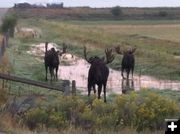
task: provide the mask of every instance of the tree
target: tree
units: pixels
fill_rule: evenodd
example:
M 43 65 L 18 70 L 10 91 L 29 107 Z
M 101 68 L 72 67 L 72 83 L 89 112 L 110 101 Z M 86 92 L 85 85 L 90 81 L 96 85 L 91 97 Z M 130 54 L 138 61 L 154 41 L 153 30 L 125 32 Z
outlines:
M 17 23 L 17 17 L 14 15 L 8 15 L 4 17 L 2 21 L 1 30 L 2 33 L 5 33 L 9 32 L 10 36 L 10 37 L 14 37 L 14 30 Z
M 159 11 L 159 13 L 158 13 L 160 17 L 164 17 L 168 16 L 168 13 L 165 11 Z
M 120 7 L 119 6 L 115 6 L 117 7 L 113 7 L 111 10 L 111 13 L 116 17 L 117 17 L 122 15 L 122 11 Z

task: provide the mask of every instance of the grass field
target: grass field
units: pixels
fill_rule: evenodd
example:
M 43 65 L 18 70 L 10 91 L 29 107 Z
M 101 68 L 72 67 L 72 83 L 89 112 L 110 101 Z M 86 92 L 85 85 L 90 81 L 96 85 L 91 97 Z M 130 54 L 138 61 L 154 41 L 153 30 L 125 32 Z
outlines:
M 12 68 L 11 73 L 24 77 L 37 80 L 44 80 L 44 64 L 36 61 L 34 56 L 27 53 L 31 44 L 38 44 L 45 41 L 54 42 L 60 45 L 64 42 L 68 44 L 68 50 L 78 55 L 83 56 L 83 45 L 88 45 L 88 51 L 93 54 L 99 54 L 103 56 L 104 48 L 114 46 L 123 42 L 129 43 L 131 47 L 135 46 L 137 47 L 136 58 L 136 73 L 142 72 L 141 73 L 155 76 L 160 78 L 167 79 L 180 80 L 180 58 L 179 60 L 180 52 L 180 48 L 178 36 L 180 33 L 178 30 L 180 27 L 180 22 L 175 22 L 171 23 L 167 21 L 152 22 L 146 21 L 123 22 L 119 21 L 96 21 L 92 22 L 88 21 L 66 21 L 35 19 L 24 19 L 19 20 L 18 27 L 28 27 L 40 30 L 41 38 L 24 38 L 16 35 L 14 39 L 11 38 L 7 52 Z M 68 101 L 61 101 L 62 99 L 66 100 L 66 98 L 61 96 L 61 94 L 56 92 L 51 92 L 34 87 L 12 82 L 12 89 L 15 94 L 20 90 L 24 93 L 27 91 L 31 91 L 35 94 L 43 95 L 39 103 L 42 108 L 50 108 L 54 105 L 61 106 L 60 110 L 63 106 L 71 109 L 72 99 Z M 161 102 L 157 94 L 164 98 L 168 98 L 173 100 L 178 104 L 174 107 L 178 107 L 180 102 L 179 95 L 179 91 L 168 91 L 154 91 L 154 97 L 158 100 L 151 101 L 152 94 L 148 91 L 143 91 L 139 93 L 143 95 L 139 98 L 146 96 L 147 98 L 143 100 L 148 102 L 141 104 L 147 104 L 147 115 L 150 117 L 149 111 L 156 114 L 157 112 L 151 108 L 157 108 L 158 111 L 164 110 L 160 106 L 164 105 L 164 99 Z M 14 121 L 17 126 L 11 125 L 12 118 L 7 119 L 5 125 L 4 129 L 8 132 L 16 131 L 12 133 L 33 133 L 26 128 L 20 127 L 18 123 Z M 132 93 L 128 99 L 128 95 L 122 96 L 122 100 L 120 102 L 124 101 L 130 113 L 135 107 L 133 99 L 136 95 Z M 65 133 L 87 133 L 81 128 L 74 128 L 68 125 L 68 129 L 62 130 Z M 120 128 L 119 132 L 133 134 L 138 133 L 135 129 L 128 126 L 127 128 Z M 108 129 L 109 130 L 102 129 L 100 131 L 98 127 L 94 131 L 90 128 L 91 133 L 115 133 L 114 130 Z M 118 68 L 122 57 L 117 55 L 115 61 L 110 66 L 114 68 Z M 108 114 L 109 107 L 101 108 L 105 104 L 98 102 L 102 105 L 98 105 L 97 113 L 101 113 L 107 109 Z M 140 133 L 163 133 L 164 130 L 151 131 L 149 130 L 145 130 Z M 83 110 L 87 119 L 92 119 L 93 115 L 91 117 L 91 110 L 89 114 L 87 109 Z M 84 104 L 87 100 L 87 96 L 83 96 L 78 94 L 77 97 L 81 97 L 80 98 Z M 106 106 L 111 106 L 113 101 L 117 95 L 114 95 L 111 100 Z M 56 133 L 57 129 L 53 130 L 49 129 L 46 133 Z M 42 129 L 36 129 L 40 133 L 45 133 L 42 124 Z M 154 121 L 160 120 L 160 116 Z M 117 109 L 123 108 L 119 105 Z M 144 115 L 146 115 L 146 108 L 144 111 Z M 175 32 L 173 37 L 171 32 Z M 101 117 L 109 117 L 104 115 Z M 171 107 L 171 102 L 168 106 Z M 62 111 L 67 113 L 67 110 Z M 139 115 L 142 117 L 143 113 Z M 97 122 L 104 120 L 97 120 Z M 132 104 L 128 103 L 132 101 Z M 153 104 L 150 107 L 149 104 Z M 163 114 L 159 111 L 159 114 Z M 142 121 L 146 121 L 146 117 L 145 119 Z M 164 119 L 160 121 L 164 121 Z
M 41 38 L 27 40 L 21 39 L 25 44 L 29 44 L 33 42 L 43 42 L 47 41 L 54 42 L 60 44 L 63 42 L 68 43 L 70 51 L 79 55 L 83 56 L 83 52 L 82 48 L 85 44 L 89 49 L 90 53 L 97 54 L 103 56 L 104 48 L 115 46 L 122 43 L 122 42 L 126 42 L 130 44 L 130 48 L 136 46 L 137 50 L 135 54 L 136 60 L 136 66 L 135 70 L 137 74 L 138 73 L 149 75 L 164 79 L 180 80 L 180 37 L 179 39 L 180 31 L 180 21 L 142 21 L 63 21 L 55 20 L 33 19 L 20 19 L 18 26 L 21 27 L 27 27 L 38 28 L 41 32 Z M 121 57 L 122 56 L 116 55 L 116 59 L 110 66 L 116 69 L 120 67 Z M 124 46 L 125 48 L 128 46 Z

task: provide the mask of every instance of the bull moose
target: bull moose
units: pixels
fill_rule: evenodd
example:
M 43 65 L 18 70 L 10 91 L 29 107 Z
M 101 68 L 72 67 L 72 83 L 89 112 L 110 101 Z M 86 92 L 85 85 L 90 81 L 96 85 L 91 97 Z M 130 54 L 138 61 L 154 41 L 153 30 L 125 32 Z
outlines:
M 101 58 L 97 56 L 92 57 L 88 58 L 87 57 L 86 47 L 84 47 L 84 55 L 85 59 L 89 64 L 90 62 L 90 68 L 88 74 L 88 86 L 87 84 L 88 90 L 88 96 L 90 96 L 91 89 L 93 88 L 95 94 L 96 92 L 95 85 L 99 86 L 98 87 L 98 99 L 100 99 L 101 91 L 102 91 L 102 87 L 103 87 L 104 95 L 104 102 L 106 102 L 106 87 L 107 81 L 109 74 L 109 70 L 107 66 L 106 65 L 106 64 L 111 63 L 114 59 L 114 55 L 112 53 L 112 49 L 106 49 L 105 52 L 106 56 L 106 60 L 105 62 L 105 57 Z
M 120 46 L 117 46 L 115 49 L 117 53 L 123 55 L 122 61 L 121 64 L 121 75 L 123 78 L 124 80 L 125 78 L 123 74 L 124 70 L 125 70 L 127 75 L 127 79 L 129 79 L 129 74 L 131 70 L 132 76 L 133 79 L 133 74 L 135 63 L 134 52 L 136 51 L 136 47 L 130 49 L 125 51 L 122 51 L 120 48 Z
M 57 74 L 59 67 L 59 62 L 60 64 L 59 57 L 58 55 L 62 56 L 61 55 L 66 52 L 64 49 L 66 49 L 66 47 L 64 44 L 63 47 L 63 52 L 56 51 L 55 48 L 51 48 L 50 50 L 46 50 L 48 49 L 48 42 L 46 42 L 45 45 L 45 52 L 44 61 L 46 74 L 45 78 L 47 81 L 47 72 L 49 67 L 49 71 L 51 76 L 51 81 L 54 76 L 54 80 L 56 77 L 56 81 L 58 77 Z M 55 76 L 54 73 L 54 69 L 55 71 Z

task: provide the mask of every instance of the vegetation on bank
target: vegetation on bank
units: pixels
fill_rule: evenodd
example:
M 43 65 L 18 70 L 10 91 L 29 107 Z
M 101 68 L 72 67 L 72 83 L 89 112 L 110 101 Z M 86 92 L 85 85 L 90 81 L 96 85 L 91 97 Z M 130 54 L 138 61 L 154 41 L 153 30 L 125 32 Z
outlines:
M 164 98 L 164 96 L 156 94 L 154 91 L 144 90 L 139 91 L 141 92 L 132 92 L 127 95 L 116 95 L 111 102 L 105 103 L 101 100 L 95 99 L 95 97 L 91 97 L 90 99 L 79 96 L 63 96 L 59 94 L 55 94 L 51 93 L 48 95 L 36 95 L 36 102 L 35 107 L 31 108 L 26 112 L 18 115 L 11 119 L 6 115 L 5 117 L 15 123 L 16 122 L 15 128 L 23 129 L 27 130 L 35 131 L 39 133 L 46 129 L 50 133 L 52 129 L 54 132 L 62 132 L 66 131 L 73 129 L 78 132 L 83 133 L 97 133 L 97 134 L 102 132 L 117 133 L 125 132 L 134 133 L 138 132 L 142 133 L 146 132 L 157 133 L 159 131 L 163 132 L 165 130 L 164 121 L 165 118 L 178 118 L 180 115 L 180 111 L 179 107 L 180 103 L 174 101 L 168 97 Z M 2 119 L 1 121 L 1 126 L 6 124 L 11 126 L 4 126 L 4 128 L 9 128 L 9 132 L 13 128 L 12 124 L 5 123 Z M 31 105 L 27 103 L 26 105 Z

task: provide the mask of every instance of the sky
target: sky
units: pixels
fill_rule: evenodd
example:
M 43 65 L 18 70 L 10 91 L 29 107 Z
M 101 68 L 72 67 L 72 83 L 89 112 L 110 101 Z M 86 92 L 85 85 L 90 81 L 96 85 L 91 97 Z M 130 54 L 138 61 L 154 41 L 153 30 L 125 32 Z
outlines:
M 37 3 L 41 3 L 45 4 L 49 2 L 63 2 L 65 7 L 76 6 L 82 6 L 99 7 L 109 7 L 118 6 L 116 5 L 123 7 L 180 7 L 180 0 L 0 0 L 0 7 L 12 7 L 14 4 L 15 3 L 27 2 L 32 4 Z

